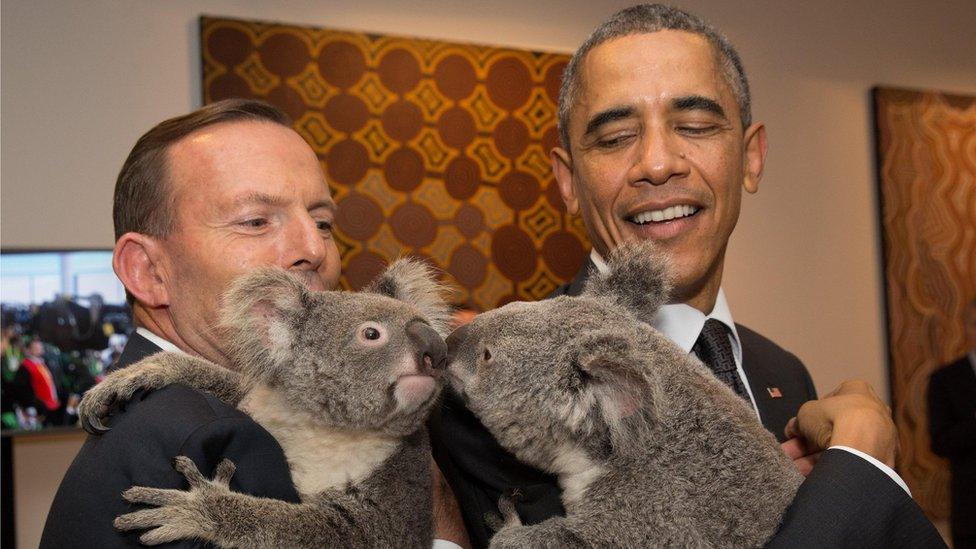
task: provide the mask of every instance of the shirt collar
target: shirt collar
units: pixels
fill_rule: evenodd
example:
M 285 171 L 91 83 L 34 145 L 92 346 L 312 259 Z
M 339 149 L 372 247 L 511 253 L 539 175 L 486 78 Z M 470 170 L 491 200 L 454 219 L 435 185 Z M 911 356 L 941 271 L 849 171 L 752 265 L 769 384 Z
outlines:
M 720 288 L 713 310 L 707 315 L 691 306 L 681 303 L 663 305 L 650 323 L 656 329 L 665 335 L 686 352 L 690 352 L 698 338 L 707 319 L 712 318 L 721 322 L 729 328 L 731 336 L 733 351 L 737 365 L 742 363 L 741 343 L 723 289 Z M 606 262 L 594 248 L 589 257 L 600 272 L 606 272 L 608 267 Z
M 185 352 L 169 341 L 143 327 L 136 327 L 136 333 L 148 340 L 164 351 L 185 354 Z

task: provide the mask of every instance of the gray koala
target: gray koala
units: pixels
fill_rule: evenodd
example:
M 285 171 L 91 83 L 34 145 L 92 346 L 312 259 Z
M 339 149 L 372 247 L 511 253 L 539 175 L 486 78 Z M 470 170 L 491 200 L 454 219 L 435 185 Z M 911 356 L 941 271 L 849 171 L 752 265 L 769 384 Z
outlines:
M 134 487 L 123 493 L 127 501 L 154 506 L 116 517 L 115 526 L 121 530 L 150 529 L 139 540 L 151 545 L 192 537 L 226 547 L 429 547 L 432 539 L 431 469 L 428 438 L 422 425 L 439 395 L 447 345 L 443 340 L 450 314 L 430 271 L 421 262 L 403 259 L 393 264 L 364 292 L 311 292 L 295 277 L 276 269 L 259 270 L 236 281 L 225 297 L 220 320 L 234 370 L 222 368 L 201 359 L 177 353 L 161 353 L 114 373 L 86 394 L 79 411 L 90 430 L 106 430 L 102 420 L 108 416 L 114 402 L 130 400 L 135 391 L 180 383 L 208 392 L 246 412 L 276 438 L 285 453 L 301 503 L 296 504 L 233 492 L 227 487 L 235 466 L 227 460 L 219 464 L 211 481 L 203 477 L 189 457 L 176 457 L 173 464 L 189 482 L 189 491 Z
M 802 479 L 771 434 L 760 425 L 751 407 L 715 378 L 704 365 L 681 350 L 643 320 L 651 319 L 668 291 L 663 257 L 648 243 L 620 247 L 611 257 L 609 273 L 592 276 L 582 296 L 557 298 L 534 303 L 513 303 L 481 315 L 448 337 L 448 381 L 499 442 L 522 461 L 558 476 L 566 515 L 531 526 L 522 526 L 509 500 L 499 503 L 505 520 L 492 540 L 491 547 L 761 547 L 775 532 Z

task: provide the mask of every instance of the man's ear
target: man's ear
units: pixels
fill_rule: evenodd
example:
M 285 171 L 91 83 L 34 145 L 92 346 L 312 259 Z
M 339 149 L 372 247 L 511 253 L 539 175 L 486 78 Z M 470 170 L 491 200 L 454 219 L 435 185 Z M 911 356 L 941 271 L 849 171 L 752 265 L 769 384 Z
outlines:
M 168 292 L 161 274 L 161 269 L 165 253 L 159 241 L 155 237 L 133 232 L 123 234 L 117 241 L 113 253 L 113 269 L 125 288 L 136 300 L 150 308 L 156 308 L 170 305 Z
M 549 154 L 553 172 L 562 198 L 569 214 L 576 215 L 580 212 L 579 202 L 573 182 L 573 169 L 572 160 L 569 152 L 560 147 L 556 147 L 551 150 Z
M 745 130 L 744 141 L 744 175 L 743 186 L 746 191 L 752 194 L 758 192 L 759 184 L 763 174 L 767 150 L 767 139 L 765 126 L 761 123 L 755 123 Z

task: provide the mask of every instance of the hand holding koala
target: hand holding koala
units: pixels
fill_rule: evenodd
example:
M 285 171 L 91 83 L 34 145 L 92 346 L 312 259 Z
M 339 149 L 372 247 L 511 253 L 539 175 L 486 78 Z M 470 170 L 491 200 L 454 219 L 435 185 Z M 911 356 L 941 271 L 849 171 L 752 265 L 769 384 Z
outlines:
M 196 537 L 224 547 L 380 547 L 429 547 L 432 536 L 429 444 L 422 425 L 439 394 L 446 347 L 443 339 L 450 313 L 428 268 L 416 261 L 400 259 L 363 292 L 310 292 L 300 281 L 281 270 L 263 269 L 237 280 L 223 300 L 222 323 L 232 362 L 230 370 L 187 355 L 163 352 L 113 374 L 87 394 L 79 409 L 84 423 L 91 431 L 101 431 L 114 402 L 129 400 L 135 392 L 181 382 L 241 408 L 278 440 L 285 454 L 301 501 L 300 505 L 234 492 L 229 488 L 234 465 L 226 460 L 218 466 L 213 481 L 204 478 L 190 459 L 177 456 L 173 465 L 189 480 L 189 491 L 136 487 L 125 492 L 126 500 L 155 506 L 117 517 L 116 527 L 123 530 L 150 529 L 139 539 L 148 545 Z
M 512 512 L 492 540 L 492 547 L 760 547 L 774 534 L 802 479 L 770 433 L 760 425 L 753 410 L 701 364 L 647 324 L 667 295 L 664 261 L 647 242 L 620 247 L 610 259 L 610 272 L 592 277 L 581 297 L 560 297 L 536 303 L 513 303 L 481 315 L 448 337 L 449 383 L 500 444 L 525 463 L 559 476 L 566 516 L 523 527 Z

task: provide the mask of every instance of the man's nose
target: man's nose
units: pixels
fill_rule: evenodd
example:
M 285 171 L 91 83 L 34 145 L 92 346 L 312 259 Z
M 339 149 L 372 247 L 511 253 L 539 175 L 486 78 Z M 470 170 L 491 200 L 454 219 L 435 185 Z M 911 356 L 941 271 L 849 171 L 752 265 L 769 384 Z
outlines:
M 293 256 L 289 266 L 296 267 L 308 266 L 316 270 L 326 256 L 325 240 L 318 226 L 318 221 L 309 216 L 296 220 L 293 224 L 289 238 Z
M 637 152 L 638 156 L 635 160 L 630 180 L 636 184 L 644 182 L 648 182 L 654 185 L 663 185 L 674 177 L 687 174 L 689 166 L 684 149 L 684 143 L 666 127 L 660 127 L 646 131 L 643 135 Z

